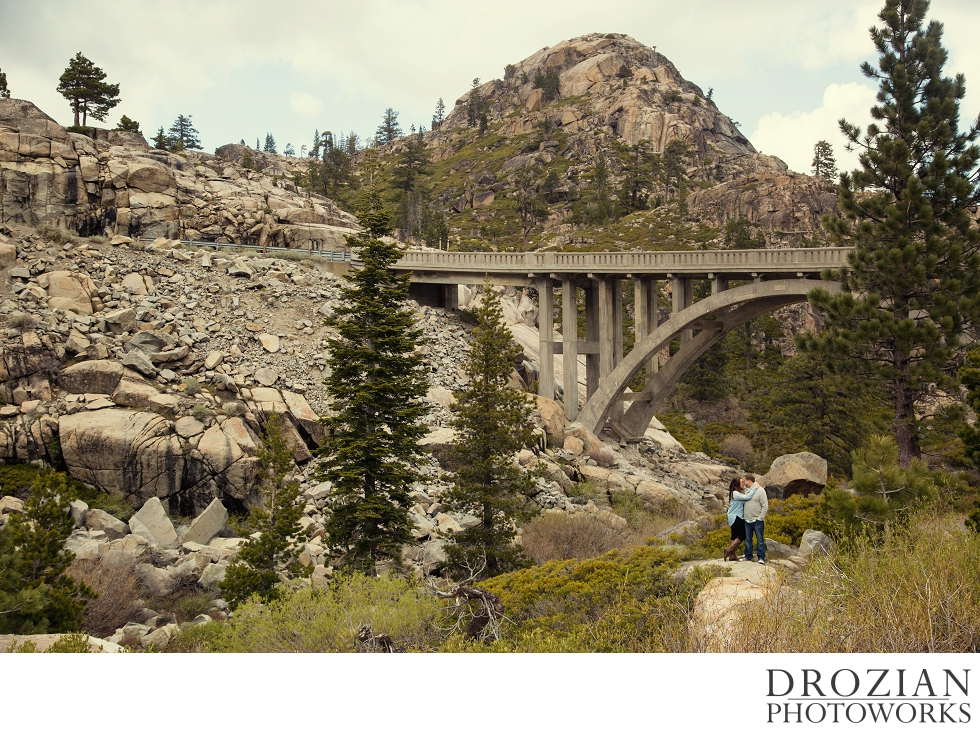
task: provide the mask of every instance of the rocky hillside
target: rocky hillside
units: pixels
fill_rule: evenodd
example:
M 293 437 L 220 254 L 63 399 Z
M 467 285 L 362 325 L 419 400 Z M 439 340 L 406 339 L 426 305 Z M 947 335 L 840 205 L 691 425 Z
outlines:
M 668 59 L 624 34 L 588 34 L 542 50 L 507 69 L 504 78 L 486 82 L 459 98 L 443 123 L 424 138 L 434 164 L 429 180 L 437 207 L 447 211 L 454 240 L 463 245 L 513 246 L 521 239 L 514 203 L 518 170 L 531 172 L 537 190 L 549 199 L 548 220 L 532 236 L 534 247 L 657 248 L 721 245 L 726 222 L 744 219 L 771 244 L 798 242 L 820 230 L 820 216 L 836 209 L 836 195 L 820 180 L 791 172 L 780 159 L 757 152 L 731 119 L 695 84 L 685 79 Z M 611 173 L 610 196 L 615 199 L 630 165 L 631 152 L 639 145 L 662 160 L 674 142 L 685 143 L 690 156 L 683 163 L 685 181 L 680 191 L 669 189 L 663 177 L 644 190 L 650 208 L 601 225 L 590 224 L 587 213 L 594 196 L 596 155 L 605 155 Z M 404 152 L 409 137 L 385 146 L 388 155 Z M 471 107 L 486 114 L 486 131 L 481 133 Z M 545 183 L 553 171 L 558 182 Z
M 0 224 L 51 225 L 89 235 L 175 238 L 214 242 L 249 243 L 308 248 L 312 240 L 323 249 L 341 249 L 346 245 L 343 236 L 356 226 L 356 220 L 325 198 L 297 190 L 292 176 L 306 165 L 305 161 L 253 151 L 247 161 L 239 145 L 222 147 L 220 157 L 196 151 L 173 153 L 151 148 L 140 134 L 93 129 L 93 137 L 68 131 L 28 101 L 0 98 Z

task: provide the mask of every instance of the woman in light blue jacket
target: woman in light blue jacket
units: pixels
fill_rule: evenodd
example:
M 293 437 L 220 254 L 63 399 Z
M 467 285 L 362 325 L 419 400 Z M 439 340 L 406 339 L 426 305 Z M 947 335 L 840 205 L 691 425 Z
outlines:
M 727 515 L 731 531 L 731 542 L 724 552 L 725 561 L 734 560 L 739 546 L 745 539 L 744 506 L 744 502 L 750 500 L 754 495 L 756 491 L 755 487 L 743 495 L 738 489 L 742 486 L 739 478 L 735 478 L 730 482 L 729 493 L 729 505 Z

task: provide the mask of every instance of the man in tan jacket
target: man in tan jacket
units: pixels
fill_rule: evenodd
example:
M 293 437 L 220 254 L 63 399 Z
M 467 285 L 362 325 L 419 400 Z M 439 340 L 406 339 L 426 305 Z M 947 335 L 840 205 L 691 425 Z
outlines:
M 764 520 L 768 510 L 768 501 L 765 489 L 757 483 L 754 474 L 746 474 L 741 480 L 743 491 L 747 491 L 754 487 L 756 491 L 750 500 L 746 501 L 744 507 L 744 517 L 746 537 L 746 548 L 745 561 L 753 561 L 753 538 L 757 546 L 758 563 L 765 564 L 766 547 L 764 536 Z

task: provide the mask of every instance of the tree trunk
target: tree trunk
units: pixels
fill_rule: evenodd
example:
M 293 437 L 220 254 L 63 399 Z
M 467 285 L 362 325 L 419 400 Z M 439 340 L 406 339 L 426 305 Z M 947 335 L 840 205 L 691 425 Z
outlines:
M 73 101 L 74 122 L 74 126 L 77 127 L 79 126 L 79 105 L 78 100 Z
M 907 380 L 902 365 L 906 364 L 908 360 L 903 360 L 900 365 L 899 357 L 895 356 L 896 365 L 899 369 L 899 376 L 895 379 L 894 386 L 895 435 L 898 448 L 898 462 L 900 467 L 905 468 L 909 467 L 913 459 L 921 458 L 921 452 L 917 427 L 914 411 L 914 398 L 907 387 Z

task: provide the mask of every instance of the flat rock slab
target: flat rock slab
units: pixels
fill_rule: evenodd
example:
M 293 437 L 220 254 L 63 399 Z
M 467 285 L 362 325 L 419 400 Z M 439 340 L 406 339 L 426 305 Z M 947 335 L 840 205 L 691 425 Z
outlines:
M 262 333 L 258 335 L 258 339 L 265 350 L 271 353 L 277 353 L 280 349 L 280 340 L 278 336 L 266 333 Z
M 270 387 L 279 379 L 279 374 L 275 369 L 264 367 L 256 370 L 254 374 L 254 377 L 257 382 L 263 386 Z
M 123 367 L 121 363 L 115 361 L 101 360 L 93 360 L 72 365 L 62 370 L 58 376 L 58 382 L 61 387 L 71 394 L 93 393 L 112 394 L 123 376 Z
M 188 439 L 204 432 L 206 426 L 193 417 L 188 417 L 179 418 L 175 423 L 174 428 L 176 433 L 183 438 Z
M 214 499 L 208 506 L 192 523 L 190 527 L 181 539 L 182 543 L 192 542 L 199 544 L 207 544 L 224 529 L 228 515 L 228 511 L 218 499 Z
M 176 532 L 158 497 L 154 497 L 147 501 L 141 509 L 130 519 L 129 524 L 132 533 L 142 536 L 152 544 L 157 544 L 165 548 L 170 548 L 176 546 L 178 542 Z

